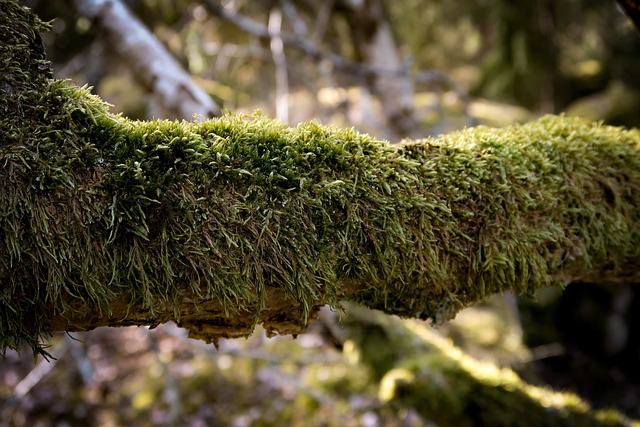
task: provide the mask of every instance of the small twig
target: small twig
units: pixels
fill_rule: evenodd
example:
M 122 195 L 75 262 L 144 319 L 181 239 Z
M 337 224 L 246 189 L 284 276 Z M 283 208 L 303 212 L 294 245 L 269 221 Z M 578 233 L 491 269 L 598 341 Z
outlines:
M 549 358 L 561 356 L 566 354 L 566 348 L 560 343 L 548 343 L 550 344 L 541 345 L 530 349 L 531 356 L 528 358 L 527 362 L 530 363 L 542 360 Z
M 323 2 L 317 17 L 315 27 L 312 34 L 311 39 L 319 43 L 323 38 L 328 26 L 335 2 L 335 0 L 328 0 Z
M 161 370 L 164 381 L 164 394 L 166 402 L 169 408 L 167 424 L 171 426 L 175 425 L 179 425 L 178 421 L 183 413 L 182 406 L 182 398 L 178 380 L 168 363 L 164 361 L 160 354 L 160 349 L 157 336 L 147 328 L 143 328 L 149 342 L 149 348 Z
M 77 366 L 82 378 L 85 385 L 91 384 L 93 382 L 94 374 L 94 370 L 92 365 L 82 345 L 79 344 L 77 340 L 70 336 L 71 335 L 65 334 L 65 339 L 71 350 L 71 356 L 75 359 Z
M 14 388 L 13 398 L 18 399 L 22 398 L 48 374 L 57 364 L 59 360 L 67 351 L 69 347 L 69 342 L 66 340 L 61 340 L 51 352 L 51 359 L 43 359 L 30 371 L 28 375 L 21 380 Z
M 306 25 L 300 17 L 294 4 L 289 0 L 281 0 L 282 9 L 287 18 L 292 22 L 293 29 L 296 35 L 303 37 L 307 37 L 309 33 Z
M 275 8 L 270 11 L 268 27 L 270 38 L 270 47 L 275 68 L 276 92 L 276 117 L 284 122 L 288 122 L 289 118 L 289 111 L 288 104 L 289 90 L 287 65 L 282 38 L 280 37 L 282 20 L 282 13 L 280 9 Z

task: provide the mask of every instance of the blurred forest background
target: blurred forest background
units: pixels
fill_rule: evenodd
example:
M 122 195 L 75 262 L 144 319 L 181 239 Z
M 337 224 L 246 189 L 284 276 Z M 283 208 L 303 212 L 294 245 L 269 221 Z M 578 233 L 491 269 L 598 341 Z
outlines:
M 573 391 L 598 408 L 614 407 L 633 418 L 640 418 L 640 292 L 631 284 L 578 283 L 569 285 L 566 290 L 548 289 L 531 298 L 502 295 L 459 314 L 454 321 L 434 329 L 428 323 L 406 321 L 346 306 L 339 312 L 326 309 L 305 335 L 267 339 L 260 328 L 249 340 L 221 341 L 218 348 L 186 338 L 186 332 L 168 324 L 151 331 L 145 328 L 99 329 L 93 332 L 54 336 L 49 350 L 56 359 L 32 361 L 28 349 L 19 355 L 10 351 L 0 363 L 0 425 L 25 426 L 203 425 L 258 426 L 295 425 L 360 426 L 509 425 L 498 412 L 495 420 L 456 414 L 456 407 L 444 398 L 441 406 L 385 391 L 385 375 L 411 353 L 442 345 L 443 336 L 474 358 L 516 370 L 528 383 Z M 630 127 L 640 127 L 640 38 L 614 1 L 584 0 L 514 2 L 510 0 L 421 1 L 417 0 L 269 0 L 126 0 L 126 4 L 217 104 L 233 112 L 260 112 L 293 124 L 310 120 L 356 129 L 392 141 L 430 136 L 478 124 L 501 126 L 526 121 L 547 113 L 565 113 Z M 137 79 L 130 60 L 120 58 L 91 23 L 69 0 L 24 0 L 44 20 L 52 20 L 52 31 L 42 36 L 56 76 L 89 85 L 118 112 L 135 119 L 162 118 L 185 119 L 166 107 Z M 434 397 L 446 389 L 434 387 Z

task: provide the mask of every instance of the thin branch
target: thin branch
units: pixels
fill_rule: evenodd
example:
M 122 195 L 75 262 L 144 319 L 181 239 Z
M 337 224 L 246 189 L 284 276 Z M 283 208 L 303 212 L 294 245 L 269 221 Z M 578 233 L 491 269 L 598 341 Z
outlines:
M 326 0 L 321 3 L 321 7 L 317 17 L 315 26 L 311 37 L 315 42 L 319 43 L 323 39 L 327 29 L 336 0 Z
M 270 47 L 275 68 L 276 92 L 276 117 L 284 122 L 289 122 L 289 108 L 288 103 L 289 95 L 288 72 L 287 64 L 283 46 L 283 42 L 280 36 L 281 32 L 282 16 L 281 9 L 273 8 L 270 13 L 268 27 L 270 35 Z
M 69 349 L 69 341 L 65 340 L 60 340 L 56 345 L 49 356 L 41 359 L 38 363 L 14 388 L 13 397 L 16 399 L 20 399 L 27 395 L 45 376 L 53 370 L 59 360 Z
M 396 70 L 368 65 L 349 60 L 340 55 L 324 50 L 308 38 L 301 38 L 299 35 L 283 32 L 279 35 L 285 45 L 297 48 L 313 59 L 318 60 L 328 60 L 337 68 L 344 72 L 356 74 L 366 77 L 377 76 L 402 79 L 411 78 L 423 83 L 428 83 L 446 86 L 458 91 L 457 85 L 445 74 L 436 70 L 423 71 L 415 74 L 411 73 L 406 66 Z M 229 22 L 246 32 L 261 39 L 270 40 L 272 36 L 269 31 L 267 26 L 245 16 L 228 10 L 213 0 L 204 0 L 204 3 L 211 12 L 220 18 Z
M 83 346 L 74 338 L 67 334 L 65 334 L 64 338 L 71 350 L 71 356 L 75 359 L 77 368 L 81 375 L 83 381 L 85 385 L 91 385 L 94 381 L 94 374 L 95 370 Z
M 309 33 L 306 25 L 299 15 L 295 6 L 291 0 L 281 0 L 282 8 L 286 16 L 292 23 L 293 28 L 296 35 L 300 37 L 307 37 Z
M 150 350 L 154 356 L 155 362 L 160 369 L 162 377 L 164 381 L 164 388 L 163 393 L 168 409 L 167 417 L 168 419 L 166 424 L 172 426 L 179 425 L 179 421 L 184 411 L 182 403 L 182 395 L 179 384 L 178 378 L 167 361 L 162 357 L 158 337 L 152 333 L 148 328 L 143 328 L 144 332 L 148 338 Z
M 170 115 L 185 119 L 191 119 L 195 116 L 212 117 L 220 115 L 220 109 L 209 95 L 195 84 L 189 75 L 167 51 L 154 35 L 146 28 L 120 0 L 75 0 L 75 5 L 80 13 L 94 22 L 104 37 L 104 45 L 113 50 L 133 72 L 134 78 L 158 98 L 162 106 Z

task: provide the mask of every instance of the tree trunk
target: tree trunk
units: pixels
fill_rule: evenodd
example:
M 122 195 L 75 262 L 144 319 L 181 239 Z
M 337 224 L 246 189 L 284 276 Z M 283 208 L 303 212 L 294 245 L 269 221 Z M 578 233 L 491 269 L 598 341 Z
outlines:
M 249 335 L 256 324 L 263 324 L 271 333 L 301 333 L 320 306 L 348 301 L 403 316 L 445 320 L 463 308 L 504 290 L 531 293 L 537 288 L 576 280 L 635 281 L 640 257 L 640 135 L 636 132 L 553 115 L 531 123 L 500 130 L 480 127 L 441 137 L 392 146 L 351 130 L 338 130 L 307 122 L 293 129 L 261 117 L 228 116 L 203 122 L 133 122 L 110 113 L 99 99 L 65 81 L 52 80 L 38 34 L 44 25 L 14 1 L 0 0 L 0 56 L 7 68 L 0 76 L 0 293 L 0 348 L 17 348 L 23 338 L 37 351 L 42 351 L 40 340 L 52 330 L 86 330 L 105 325 L 154 325 L 171 320 L 190 330 L 191 336 L 208 340 Z

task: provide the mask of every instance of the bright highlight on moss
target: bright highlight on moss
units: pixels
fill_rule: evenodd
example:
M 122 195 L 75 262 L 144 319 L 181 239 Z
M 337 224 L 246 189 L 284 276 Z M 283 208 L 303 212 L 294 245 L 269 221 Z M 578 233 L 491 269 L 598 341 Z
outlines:
M 370 368 L 375 378 L 380 380 L 379 395 L 381 401 L 412 408 L 427 419 L 433 420 L 438 426 L 545 426 L 553 427 L 568 426 L 639 426 L 638 421 L 629 419 L 613 409 L 595 409 L 577 395 L 569 392 L 559 392 L 543 387 L 527 384 L 510 368 L 500 368 L 491 362 L 476 360 L 436 333 L 417 324 L 377 313 L 352 308 L 346 324 L 353 347 L 359 350 L 359 362 Z M 381 348 L 376 339 L 385 343 Z

